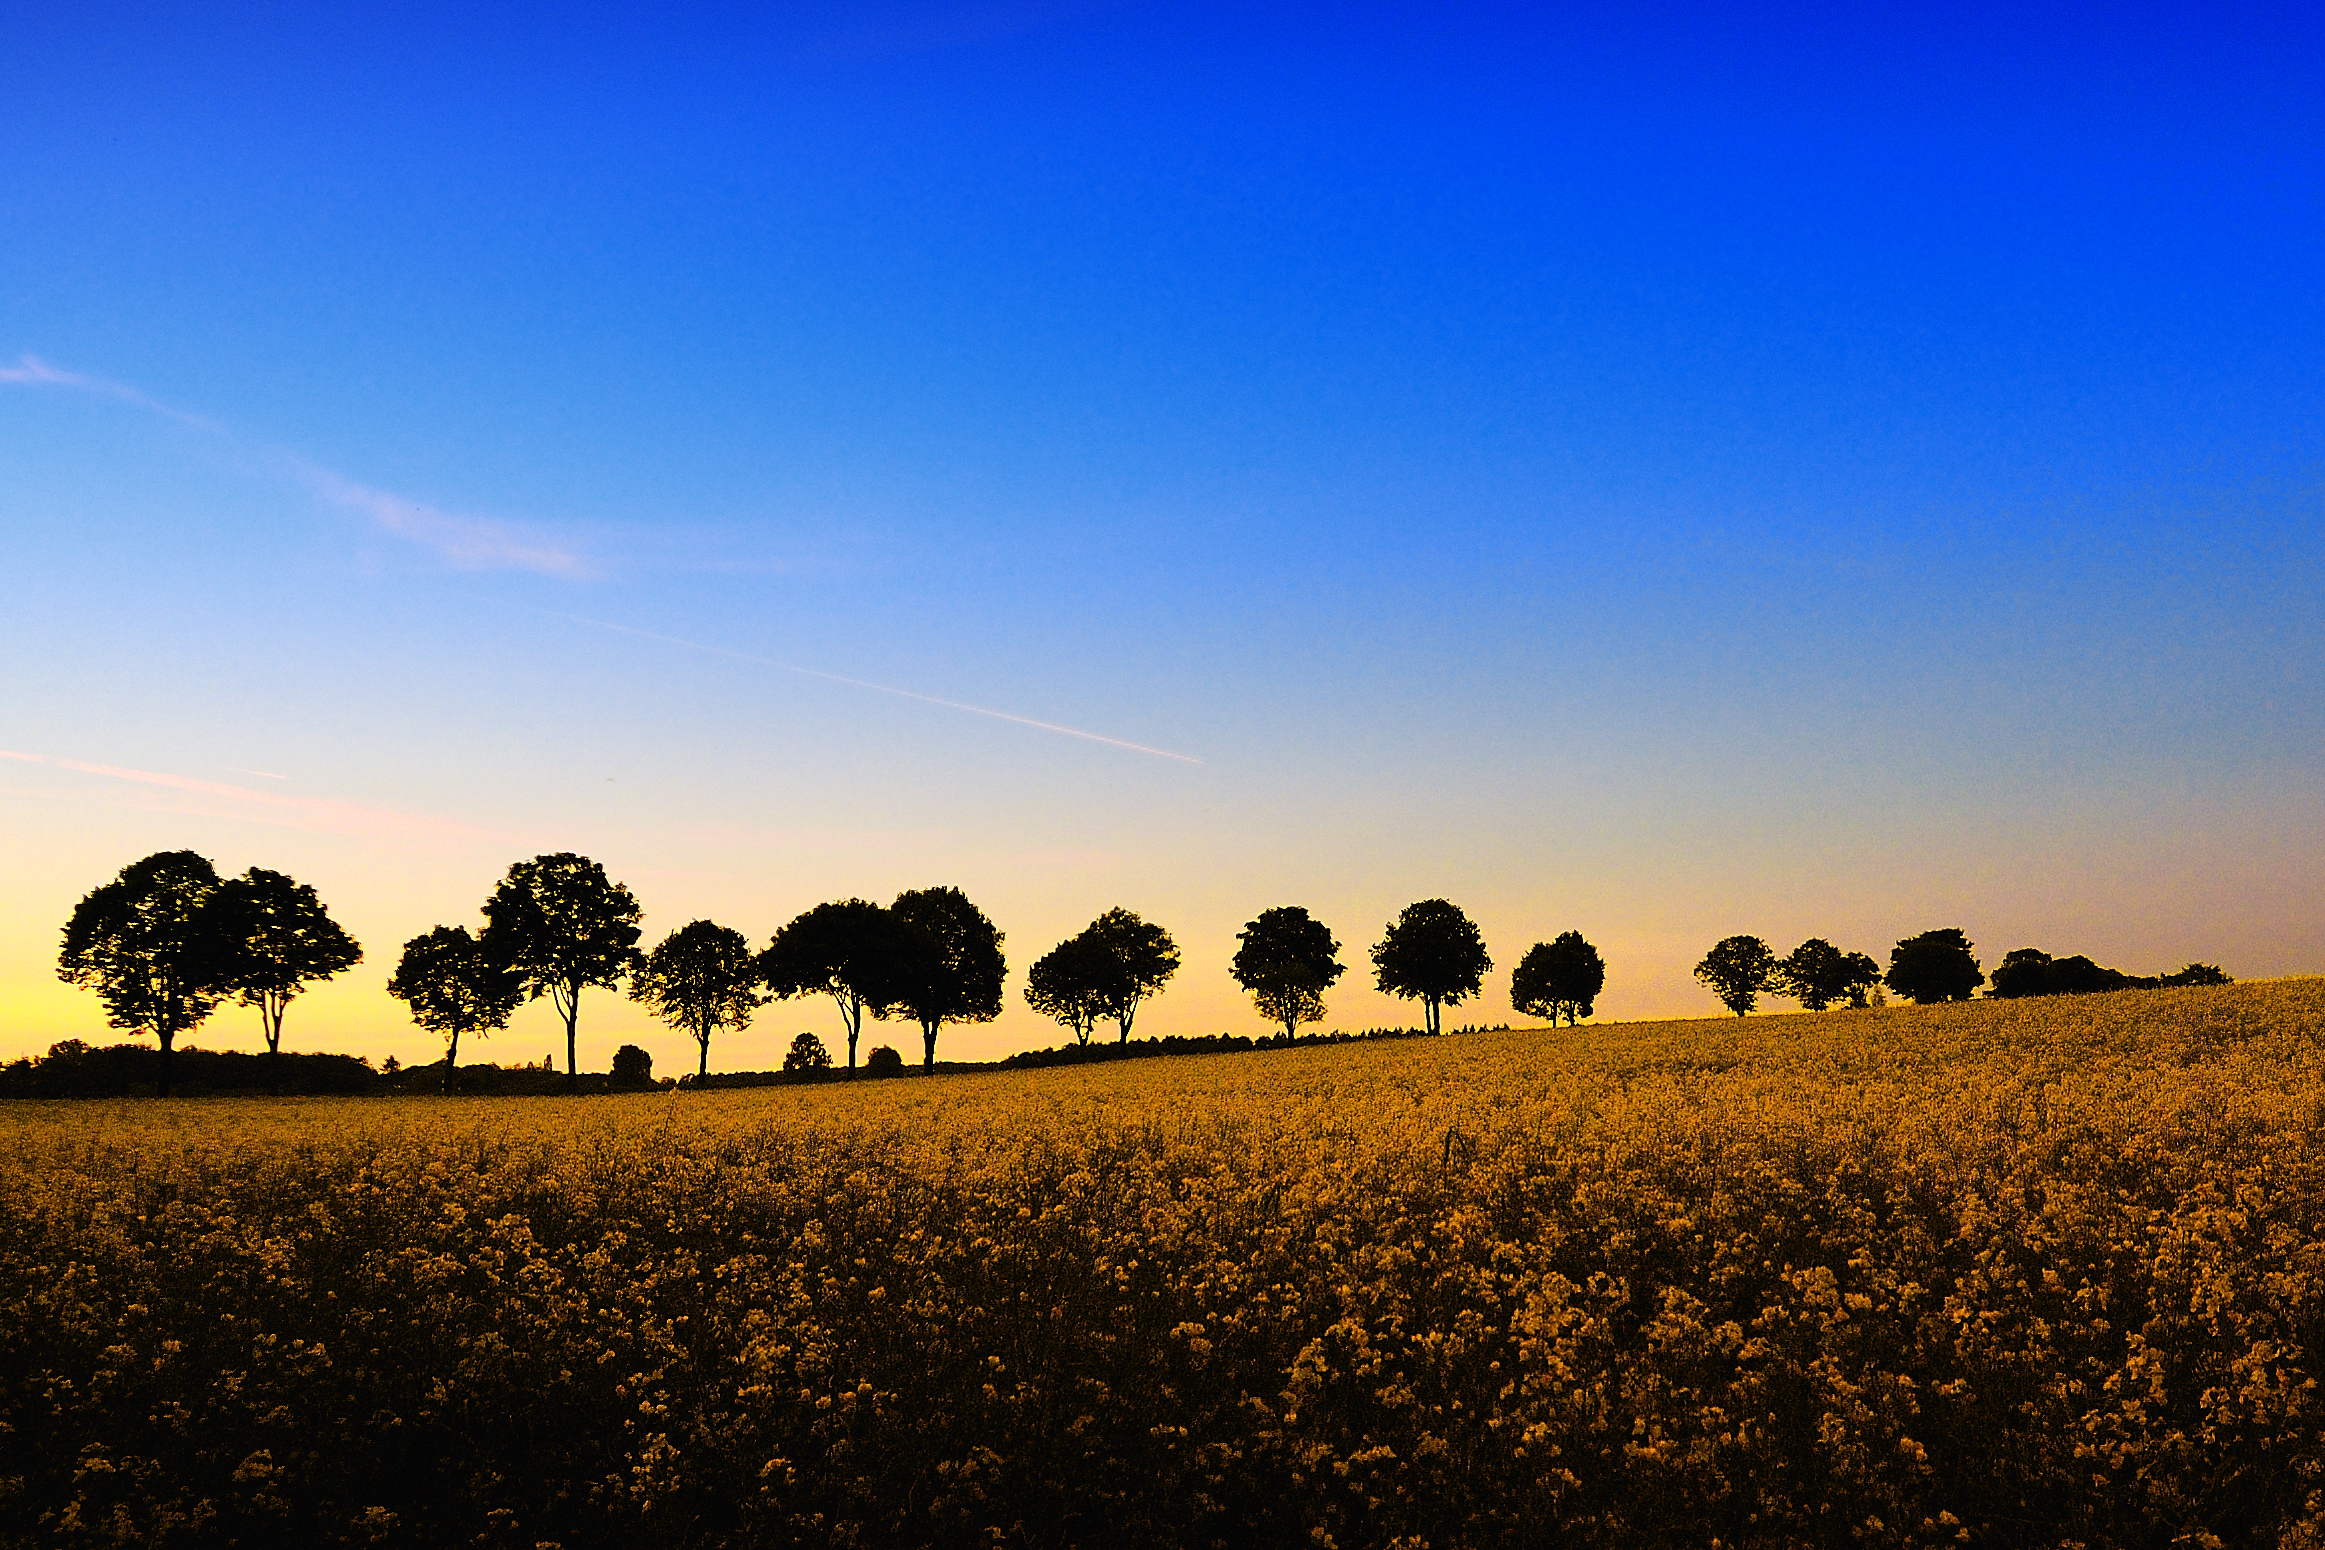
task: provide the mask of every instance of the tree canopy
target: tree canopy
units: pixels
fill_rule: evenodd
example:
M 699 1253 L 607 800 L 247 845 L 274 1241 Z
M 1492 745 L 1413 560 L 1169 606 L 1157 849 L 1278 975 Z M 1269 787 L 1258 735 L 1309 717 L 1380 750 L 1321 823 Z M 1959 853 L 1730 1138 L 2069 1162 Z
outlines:
M 832 1065 L 831 1056 L 819 1037 L 810 1031 L 803 1031 L 795 1036 L 782 1063 L 782 1071 L 795 1073 L 830 1069 Z
M 1000 1014 L 1006 974 L 1002 935 L 958 887 L 942 886 L 899 893 L 889 912 L 899 928 L 898 974 L 889 1009 L 899 1011 L 917 1021 L 924 1034 L 924 1066 L 932 1069 L 939 1030 L 945 1022 L 987 1022 Z
M 1078 1044 L 1087 1044 L 1097 1021 L 1107 1013 L 1116 965 L 1111 953 L 1085 931 L 1057 945 L 1033 963 L 1028 972 L 1025 999 L 1032 1010 L 1055 1020 L 1072 1031 Z
M 176 1036 L 199 1025 L 222 997 L 222 945 L 209 909 L 221 885 L 212 863 L 192 851 L 154 853 L 124 868 L 114 881 L 93 890 L 81 900 L 64 928 L 58 975 L 63 981 L 97 991 L 111 1027 L 155 1035 L 162 1055 L 158 1089 L 169 1095 L 170 1057 Z
M 219 947 L 219 988 L 262 1014 L 262 1029 L 270 1056 L 278 1055 L 286 1006 L 313 982 L 327 981 L 362 960 L 362 947 L 330 917 L 314 888 L 278 872 L 255 867 L 221 884 L 210 906 Z
M 521 976 L 529 999 L 549 995 L 565 1024 L 568 1080 L 576 1075 L 576 1039 L 580 993 L 591 986 L 613 989 L 634 965 L 642 911 L 627 888 L 609 879 L 600 863 L 567 851 L 513 863 L 482 910 L 487 922 L 481 938 L 488 952 Z
M 1291 1036 L 1302 1023 L 1320 1021 L 1325 1011 L 1323 994 L 1345 971 L 1337 956 L 1340 944 L 1304 907 L 1292 906 L 1266 909 L 1238 934 L 1239 946 L 1230 967 L 1237 984 L 1252 995 L 1257 1009 Z
M 1371 951 L 1378 988 L 1387 994 L 1423 1002 L 1425 1030 L 1432 1035 L 1441 1034 L 1441 1006 L 1457 1003 L 1478 992 L 1492 963 L 1479 929 L 1458 907 L 1443 899 L 1429 899 L 1406 906 Z
M 1986 979 L 1975 957 L 1973 946 L 1960 928 L 1940 928 L 1898 941 L 1892 951 L 1890 965 L 1885 980 L 1890 989 L 1920 1005 L 1970 999 Z
M 1694 970 L 1695 977 L 1711 989 L 1726 1007 L 1739 1017 L 1754 1009 L 1759 995 L 1773 988 L 1778 961 L 1762 938 L 1737 934 L 1716 944 Z
M 1181 963 L 1180 953 L 1168 931 L 1125 908 L 1113 907 L 1097 918 L 1081 935 L 1095 941 L 1112 963 L 1111 976 L 1105 981 L 1103 1014 L 1118 1023 L 1118 1042 L 1127 1043 L 1137 1010 L 1145 998 L 1158 992 L 1173 976 Z
M 462 926 L 439 926 L 406 942 L 397 968 L 387 987 L 389 994 L 405 1002 L 416 1024 L 447 1039 L 444 1091 L 453 1093 L 458 1041 L 464 1033 L 483 1035 L 505 1026 L 525 995 L 522 976 L 501 962 Z
M 1576 931 L 1568 930 L 1549 943 L 1536 943 L 1523 957 L 1512 976 L 1511 990 L 1513 1009 L 1556 1023 L 1562 1016 L 1569 1026 L 1593 1014 L 1595 999 L 1605 985 L 1605 967 L 1597 949 Z
M 647 1006 L 668 1025 L 688 1031 L 698 1042 L 698 1076 L 707 1074 L 707 1054 L 714 1033 L 722 1028 L 738 1031 L 748 1027 L 754 1010 L 764 1002 L 757 989 L 760 968 L 743 933 L 707 920 L 696 920 L 671 932 L 631 970 L 631 998 Z
M 778 930 L 757 962 L 760 978 L 772 995 L 785 1000 L 812 994 L 829 994 L 840 1009 L 847 1042 L 847 1066 L 854 1069 L 864 1013 L 884 1016 L 898 993 L 902 951 L 897 924 L 882 906 L 857 898 L 815 905 Z
M 1777 963 L 1771 989 L 1800 1002 L 1806 1010 L 1819 1013 L 1842 1001 L 1858 1007 L 1866 1006 L 1868 992 L 1880 981 L 1880 965 L 1863 953 L 1844 953 L 1824 938 L 1810 938 Z

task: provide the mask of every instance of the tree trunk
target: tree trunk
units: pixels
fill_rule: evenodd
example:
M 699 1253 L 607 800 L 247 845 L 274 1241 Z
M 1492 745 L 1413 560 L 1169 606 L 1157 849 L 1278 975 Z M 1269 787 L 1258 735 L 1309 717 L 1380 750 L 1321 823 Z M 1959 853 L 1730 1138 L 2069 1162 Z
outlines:
M 939 1023 L 924 1023 L 924 1070 L 933 1072 L 934 1057 L 939 1027 Z
M 158 1095 L 163 1098 L 169 1097 L 171 1090 L 171 1057 L 175 1033 L 157 1030 L 161 1056 L 158 1086 Z
M 574 986 L 564 999 L 565 1003 L 562 1009 L 565 1014 L 567 1041 L 567 1086 L 569 1091 L 577 1089 L 576 1040 L 579 986 Z
M 444 1082 L 444 1096 L 456 1096 L 456 1086 L 454 1075 L 459 1031 L 455 1030 L 449 1035 Z
M 703 1034 L 698 1037 L 700 1056 L 698 1064 L 698 1082 L 707 1076 L 707 1054 L 710 1040 L 708 1034 Z

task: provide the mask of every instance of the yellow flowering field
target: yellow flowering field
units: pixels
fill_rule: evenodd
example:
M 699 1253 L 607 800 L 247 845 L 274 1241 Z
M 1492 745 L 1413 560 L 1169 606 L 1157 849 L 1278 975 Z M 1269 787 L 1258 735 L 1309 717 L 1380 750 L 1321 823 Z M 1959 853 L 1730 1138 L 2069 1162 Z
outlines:
M 313 1099 L 11 1104 L 0 1125 L 0 1544 L 29 1545 L 1880 1545 L 2325 1545 L 2325 980 L 1520 1033 L 799 1088 L 529 1100 Z

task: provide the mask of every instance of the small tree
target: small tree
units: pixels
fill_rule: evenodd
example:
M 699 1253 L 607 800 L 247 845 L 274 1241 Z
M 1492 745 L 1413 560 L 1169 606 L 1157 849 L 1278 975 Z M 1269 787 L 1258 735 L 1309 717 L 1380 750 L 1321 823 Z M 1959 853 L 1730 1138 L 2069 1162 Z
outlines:
M 1064 1025 L 1074 1033 L 1078 1044 L 1087 1045 L 1094 1025 L 1108 1010 L 1115 963 L 1107 949 L 1085 932 L 1063 942 L 1036 961 L 1029 970 L 1025 997 L 1031 1009 Z
M 1569 1026 L 1592 1015 L 1596 996 L 1604 988 L 1605 968 L 1597 949 L 1577 932 L 1569 930 L 1549 943 L 1535 943 L 1512 974 L 1512 1008 L 1527 1015 L 1545 1018 L 1554 1025 L 1562 1015 Z
M 1458 907 L 1440 898 L 1407 905 L 1371 952 L 1378 988 L 1387 994 L 1423 1002 L 1425 1030 L 1432 1036 L 1441 1033 L 1441 1008 L 1476 994 L 1492 964 L 1479 930 Z
M 1302 1023 L 1320 1021 L 1326 1011 L 1322 993 L 1345 972 L 1337 957 L 1339 946 L 1326 927 L 1301 906 L 1266 909 L 1239 933 L 1239 946 L 1230 967 L 1237 984 L 1252 995 L 1261 1014 L 1282 1027 L 1288 1039 Z
M 612 1059 L 609 1075 L 612 1085 L 649 1086 L 653 1083 L 651 1053 L 636 1044 L 624 1044 L 617 1047 Z
M 1168 931 L 1119 906 L 1104 913 L 1081 934 L 1102 948 L 1112 966 L 1103 986 L 1103 1014 L 1118 1023 L 1118 1042 L 1127 1043 L 1136 1013 L 1145 998 L 1156 993 L 1172 978 L 1180 964 L 1180 953 Z
M 242 1005 L 261 1010 L 263 1034 L 271 1063 L 277 1060 L 287 1004 L 313 982 L 326 981 L 362 960 L 361 946 L 329 916 L 314 888 L 278 872 L 254 867 L 221 885 L 211 907 L 220 944 L 222 989 L 236 997 Z
M 1941 928 L 1899 941 L 1893 949 L 1885 981 L 1891 989 L 1920 1005 L 1970 999 L 1986 978 L 1975 957 L 1973 947 L 1960 928 Z
M 630 997 L 649 1007 L 671 1027 L 687 1030 L 698 1042 L 698 1077 L 707 1075 L 707 1055 L 714 1032 L 722 1028 L 738 1032 L 748 1027 L 754 1010 L 764 1002 L 756 990 L 760 970 L 746 939 L 740 932 L 699 919 L 672 932 L 632 970 Z
M 898 973 L 891 1007 L 918 1021 L 924 1036 L 924 1068 L 932 1070 L 939 1029 L 947 1022 L 987 1022 L 1000 1015 L 1006 972 L 1002 935 L 959 888 L 947 886 L 899 893 L 889 912 L 899 929 Z
M 827 1070 L 832 1066 L 831 1056 L 819 1037 L 812 1032 L 803 1031 L 795 1037 L 783 1061 L 782 1070 L 788 1073 Z
M 483 909 L 487 923 L 481 938 L 489 952 L 522 976 L 529 999 L 549 994 L 566 1027 L 568 1085 L 577 1080 L 576 1047 L 579 997 L 590 986 L 613 989 L 634 964 L 642 910 L 624 885 L 610 881 L 599 863 L 568 851 L 513 864 Z
M 114 881 L 86 894 L 65 925 L 58 973 L 64 982 L 94 989 L 100 995 L 110 1027 L 155 1035 L 161 1052 L 159 1092 L 169 1096 L 171 1056 L 177 1036 L 199 1025 L 222 997 L 221 943 L 209 909 L 221 884 L 211 863 L 192 851 L 159 852 L 126 866 Z
M 1778 962 L 1767 944 L 1757 937 L 1740 935 L 1727 938 L 1716 944 L 1694 970 L 1695 977 L 1711 989 L 1731 1012 L 1740 1017 L 1754 1009 L 1759 994 L 1772 989 Z
M 874 1048 L 867 1057 L 864 1068 L 867 1075 L 874 1077 L 900 1076 L 904 1074 L 904 1064 L 900 1053 L 891 1046 L 882 1045 Z
M 757 961 L 760 978 L 774 997 L 788 999 L 811 994 L 830 994 L 841 1012 L 847 1043 L 847 1065 L 853 1071 L 864 1013 L 883 1016 L 896 994 L 901 951 L 895 922 L 884 908 L 860 898 L 816 905 L 780 929 Z
M 447 1039 L 444 1092 L 453 1094 L 458 1043 L 463 1034 L 485 1035 L 506 1025 L 525 995 L 522 977 L 501 963 L 463 927 L 439 926 L 405 943 L 397 969 L 386 987 L 391 995 L 405 1002 L 416 1024 Z
M 1844 953 L 1822 938 L 1810 938 L 1777 964 L 1772 987 L 1776 992 L 1799 1001 L 1806 1010 L 1820 1012 L 1842 1002 L 1859 1008 L 1867 1005 L 1867 994 L 1880 979 L 1880 968 L 1869 956 L 1859 953 Z

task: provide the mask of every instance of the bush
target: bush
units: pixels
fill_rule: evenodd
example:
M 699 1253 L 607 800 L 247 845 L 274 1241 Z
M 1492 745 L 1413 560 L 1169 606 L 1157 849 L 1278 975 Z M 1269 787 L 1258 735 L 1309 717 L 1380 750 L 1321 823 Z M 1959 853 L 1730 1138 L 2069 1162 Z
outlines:
M 901 1054 L 893 1047 L 882 1045 L 874 1048 L 867 1057 L 863 1069 L 867 1075 L 875 1077 L 901 1076 L 904 1072 L 904 1063 Z
M 818 1036 L 811 1032 L 802 1032 L 795 1037 L 783 1063 L 783 1071 L 795 1073 L 826 1070 L 833 1065 L 829 1052 Z
M 611 1077 L 615 1084 L 644 1086 L 653 1084 L 651 1054 L 641 1047 L 633 1044 L 624 1044 L 617 1049 L 612 1060 Z

